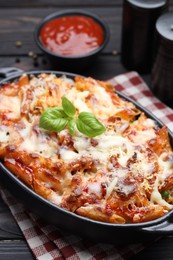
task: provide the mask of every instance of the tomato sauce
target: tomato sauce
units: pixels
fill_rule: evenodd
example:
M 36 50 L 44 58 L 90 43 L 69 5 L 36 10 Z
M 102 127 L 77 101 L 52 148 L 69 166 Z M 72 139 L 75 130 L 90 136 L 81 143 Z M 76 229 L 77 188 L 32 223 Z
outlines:
M 41 28 L 39 37 L 42 43 L 48 50 L 57 54 L 68 56 L 79 56 L 91 52 L 97 48 L 103 43 L 104 37 L 104 32 L 100 24 L 95 21 L 91 18 L 86 16 L 66 16 L 64 17 L 59 17 L 49 21 Z

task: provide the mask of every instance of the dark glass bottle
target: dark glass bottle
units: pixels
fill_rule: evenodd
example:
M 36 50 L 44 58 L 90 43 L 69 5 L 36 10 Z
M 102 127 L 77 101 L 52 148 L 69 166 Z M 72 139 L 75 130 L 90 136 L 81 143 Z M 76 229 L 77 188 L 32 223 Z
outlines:
M 141 73 L 148 73 L 151 71 L 153 60 L 153 54 L 155 35 L 155 24 L 158 17 L 164 12 L 168 10 L 168 1 L 164 0 L 124 0 L 123 7 L 122 28 L 121 51 L 121 59 L 122 63 L 127 69 L 131 70 L 135 70 Z
M 159 17 L 156 23 L 156 29 L 158 41 L 158 46 L 155 61 L 152 69 L 151 78 L 151 89 L 156 96 L 165 103 L 171 107 L 173 107 L 173 11 L 171 11 Z

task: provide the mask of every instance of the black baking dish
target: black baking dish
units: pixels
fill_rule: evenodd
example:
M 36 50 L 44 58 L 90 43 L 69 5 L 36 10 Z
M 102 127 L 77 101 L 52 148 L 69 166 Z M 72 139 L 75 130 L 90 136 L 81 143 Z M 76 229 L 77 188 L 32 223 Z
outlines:
M 143 223 L 135 224 L 113 224 L 101 222 L 89 219 L 75 214 L 57 206 L 37 194 L 18 179 L 0 162 L 0 181 L 13 195 L 23 203 L 26 207 L 45 219 L 49 223 L 54 224 L 54 225 L 74 234 L 79 235 L 88 239 L 101 242 L 112 243 L 117 244 L 121 244 L 144 241 L 151 239 L 156 238 L 161 235 L 173 234 L 173 210 L 172 210 L 164 216 L 158 219 L 151 221 Z M 153 119 L 157 122 L 159 126 L 163 125 L 155 116 L 139 104 L 123 94 L 119 92 L 117 93 L 126 100 L 131 102 L 135 104 L 137 108 L 144 112 L 147 116 Z M 64 72 L 50 71 L 33 71 L 31 72 L 27 72 L 28 75 L 37 75 L 44 72 L 48 73 L 52 73 L 58 76 L 65 75 L 70 78 L 74 78 L 75 74 L 68 73 Z M 6 82 L 10 82 L 15 81 L 21 74 L 21 72 L 17 74 L 17 77 L 14 73 L 13 76 L 8 77 L 0 82 L 1 85 Z M 169 135 L 172 146 L 173 144 L 173 135 L 169 130 Z

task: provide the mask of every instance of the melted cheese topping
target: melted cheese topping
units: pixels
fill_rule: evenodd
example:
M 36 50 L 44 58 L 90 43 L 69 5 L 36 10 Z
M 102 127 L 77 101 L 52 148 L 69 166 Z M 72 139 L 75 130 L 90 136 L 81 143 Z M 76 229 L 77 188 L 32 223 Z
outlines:
M 1 143 L 5 142 L 5 143 L 9 141 L 10 137 L 10 133 L 12 129 L 11 127 L 7 126 L 0 126 L 0 141 Z
M 74 105 L 77 109 L 78 109 L 79 113 L 83 111 L 87 112 L 91 112 L 91 110 L 87 105 L 85 101 L 85 98 L 89 95 L 89 91 L 87 91 L 79 92 L 77 89 L 73 88 L 71 89 L 67 92 L 66 96 Z
M 107 166 L 109 159 L 112 155 L 118 155 L 118 162 L 123 166 L 126 164 L 128 159 L 133 155 L 134 151 L 134 144 L 129 141 L 128 138 L 122 137 L 119 135 L 113 134 L 115 135 L 108 135 L 108 133 L 104 133 L 98 137 L 93 138 L 93 140 L 97 142 L 97 145 L 95 147 L 91 145 L 90 140 L 80 134 L 73 137 L 74 144 L 74 148 L 77 150 L 78 154 L 83 155 L 89 155 L 95 159 L 96 160 L 100 161 L 100 167 L 105 166 Z M 124 152 L 124 151 L 126 147 L 126 152 Z
M 0 95 L 0 113 L 5 113 L 7 118 L 10 119 L 16 119 L 20 117 L 20 101 L 19 97 L 13 96 L 12 97 L 10 96 Z
M 159 185 L 159 176 L 158 176 L 155 182 L 154 187 L 154 188 L 151 194 L 151 198 L 150 199 L 153 204 L 157 203 L 158 204 L 162 206 L 165 206 L 168 210 L 169 208 L 169 210 L 173 208 L 173 205 L 170 204 L 165 201 L 162 197 L 158 189 Z
M 148 141 L 156 137 L 156 135 L 154 131 L 152 130 L 154 129 L 147 129 L 149 130 L 142 131 L 138 131 L 137 134 L 133 135 L 131 135 L 131 137 L 134 143 L 135 142 L 137 144 L 144 144 Z

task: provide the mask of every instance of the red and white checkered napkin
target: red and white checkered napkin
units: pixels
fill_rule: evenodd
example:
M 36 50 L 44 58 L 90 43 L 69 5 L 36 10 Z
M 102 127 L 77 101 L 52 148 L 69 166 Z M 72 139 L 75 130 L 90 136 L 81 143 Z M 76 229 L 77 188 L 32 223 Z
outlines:
M 77 236 L 67 233 L 60 229 L 53 226 L 39 218 L 32 213 L 28 211 L 9 194 L 7 190 L 1 189 L 0 192 L 3 199 L 9 207 L 14 217 L 26 239 L 26 240 L 36 259 L 41 260 L 60 260 L 64 259 L 71 260 L 87 260 L 108 259 L 121 260 L 126 259 L 134 254 L 135 254 L 143 249 L 149 244 L 155 241 L 150 241 L 146 244 L 141 243 L 135 244 L 130 244 L 127 246 L 118 246 L 109 244 L 95 243 Z M 173 131 L 173 122 L 170 121 L 173 119 L 173 111 L 154 97 L 146 85 L 136 72 L 132 72 L 115 77 L 109 81 L 114 84 L 117 90 L 121 91 L 136 100 L 151 111 Z
M 165 105 L 160 100 L 153 96 L 152 92 L 150 91 L 148 87 L 138 74 L 139 73 L 133 72 L 128 72 L 130 73 L 123 74 L 115 77 L 109 80 L 115 87 L 116 90 L 120 91 L 135 100 L 150 111 L 159 119 L 172 131 L 173 131 L 173 110 Z

